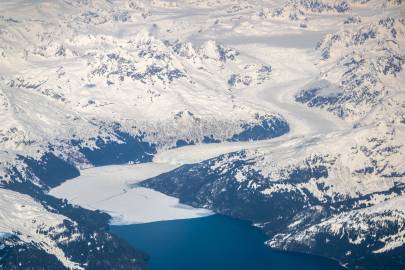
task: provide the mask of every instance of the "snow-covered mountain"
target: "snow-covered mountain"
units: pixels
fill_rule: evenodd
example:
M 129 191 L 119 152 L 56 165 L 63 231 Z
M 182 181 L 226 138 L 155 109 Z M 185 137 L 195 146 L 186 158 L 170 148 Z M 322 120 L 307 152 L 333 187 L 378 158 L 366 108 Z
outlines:
M 97 0 L 11 0 L 0 2 L 0 168 L 0 269 L 18 269 L 19 265 L 37 268 L 49 265 L 56 269 L 108 269 L 118 261 L 123 269 L 146 269 L 143 255 L 106 230 L 110 216 L 102 212 L 87 210 L 51 196 L 46 191 L 80 174 L 79 169 L 110 164 L 150 162 L 154 155 L 171 148 L 194 144 L 276 139 L 240 151 L 229 153 L 201 162 L 184 166 L 146 181 L 143 185 L 180 198 L 181 202 L 253 221 L 269 235 L 268 245 L 273 248 L 311 253 L 333 258 L 352 269 L 401 269 L 405 263 L 404 251 L 405 123 L 405 53 L 405 8 L 401 1 L 350 0 L 346 1 L 320 0 L 269 1 L 251 0 L 179 1 Z M 42 263 L 34 259 L 35 255 L 46 258 Z
M 379 104 L 389 97 L 401 93 L 400 84 L 396 83 L 401 75 L 405 61 L 405 55 L 402 49 L 405 45 L 405 22 L 403 18 L 384 17 L 375 22 L 368 22 L 364 18 L 362 23 L 350 23 L 348 27 L 344 26 L 342 30 L 327 35 L 317 46 L 320 56 L 319 64 L 321 71 L 321 75 L 317 82 L 299 93 L 296 98 L 297 101 L 305 103 L 309 106 L 322 107 L 342 118 L 354 121 L 363 118 Z

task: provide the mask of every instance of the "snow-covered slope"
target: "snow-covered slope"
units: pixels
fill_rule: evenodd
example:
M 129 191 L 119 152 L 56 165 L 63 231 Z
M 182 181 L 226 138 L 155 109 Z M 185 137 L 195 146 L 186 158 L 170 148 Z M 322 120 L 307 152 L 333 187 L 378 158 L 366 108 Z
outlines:
M 242 124 L 259 123 L 261 118 L 270 119 L 274 117 L 281 121 L 281 117 L 238 101 L 229 88 L 260 84 L 269 79 L 271 74 L 271 66 L 241 54 L 235 49 L 221 45 L 213 40 L 208 40 L 199 45 L 175 40 L 162 40 L 153 36 L 147 28 L 139 26 L 140 21 L 116 23 L 113 11 L 115 7 L 107 2 L 96 9 L 86 5 L 74 10 L 65 2 L 45 2 L 35 3 L 29 13 L 52 12 L 52 8 L 73 12 L 48 20 L 34 20 L 30 18 L 2 18 L 2 29 L 1 40 L 4 63 L 2 67 L 2 116 L 6 125 L 2 126 L 1 139 L 4 149 L 22 148 L 24 152 L 50 143 L 59 144 L 74 137 L 86 141 L 95 134 L 105 139 L 112 136 L 112 124 L 121 124 L 120 129 L 134 135 L 144 133 L 146 140 L 160 143 L 167 147 L 172 145 L 179 139 L 197 142 L 208 136 L 223 140 L 243 131 Z M 116 26 L 125 29 L 137 28 L 136 33 L 109 32 Z M 5 8 L 7 16 L 14 14 Z M 23 14 L 19 9 L 17 14 Z
M 377 20 L 364 17 L 362 22 L 352 23 L 336 33 L 328 34 L 318 45 L 317 50 L 320 54 L 319 66 L 322 72 L 317 82 L 309 86 L 297 95 L 296 100 L 312 106 L 322 107 L 347 120 L 355 121 L 364 117 L 384 100 L 399 93 L 403 92 L 400 88 L 403 75 L 403 66 L 405 62 L 405 55 L 403 51 L 405 44 L 405 22 L 403 18 L 395 18 L 387 16 Z
M 110 1 L 86 0 L 9 0 L 0 2 L 0 167 L 1 199 L 0 216 L 16 215 L 16 220 L 2 218 L 0 243 L 7 249 L 0 249 L 0 257 L 25 247 L 23 258 L 28 267 L 41 267 L 31 254 L 49 254 L 47 261 L 56 267 L 109 269 L 118 259 L 126 270 L 145 268 L 142 254 L 134 251 L 105 230 L 110 217 L 106 214 L 75 207 L 46 193 L 48 189 L 80 174 L 81 169 L 103 165 L 149 162 L 173 164 L 199 162 L 181 167 L 147 181 L 145 185 L 179 197 L 182 202 L 251 220 L 261 226 L 269 235 L 268 245 L 275 248 L 313 253 L 336 259 L 352 268 L 399 268 L 404 265 L 403 208 L 404 176 L 405 74 L 403 70 L 405 38 L 404 7 L 401 1 L 351 0 L 298 0 L 288 1 L 196 0 Z M 204 153 L 204 147 L 168 149 L 193 144 L 227 142 L 218 147 L 211 145 Z M 27 228 L 12 227 L 19 215 L 21 222 L 34 222 Z M 17 268 L 19 262 L 9 256 L 4 267 Z M 45 235 L 35 229 L 42 226 L 51 233 Z M 71 237 L 71 243 L 64 243 L 62 235 Z M 190 185 L 188 179 L 195 179 L 200 185 Z M 103 210 L 112 210 L 109 205 L 102 205 Z M 21 201 L 30 206 L 21 209 Z
M 62 263 L 66 267 L 71 268 L 84 269 L 77 264 L 67 258 L 62 250 L 55 244 L 55 239 L 58 239 L 56 243 L 74 241 L 80 234 L 67 234 L 64 222 L 69 223 L 74 226 L 71 220 L 65 219 L 63 216 L 46 211 L 43 206 L 36 202 L 30 197 L 22 194 L 4 189 L 0 189 L 0 202 L 2 210 L 0 214 L 1 220 L 0 227 L 1 233 L 6 233 L 7 237 L 11 237 L 13 235 L 17 235 L 22 242 L 31 243 L 41 246 L 48 253 L 56 256 Z

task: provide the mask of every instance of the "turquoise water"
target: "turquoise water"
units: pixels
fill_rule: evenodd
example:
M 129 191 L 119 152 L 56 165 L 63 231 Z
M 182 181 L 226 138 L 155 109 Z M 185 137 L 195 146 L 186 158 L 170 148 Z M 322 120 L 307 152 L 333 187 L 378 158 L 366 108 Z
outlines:
M 149 264 L 152 270 L 269 270 L 273 269 L 292 270 L 343 270 L 336 262 L 323 258 L 301 254 L 274 251 L 264 246 L 266 236 L 257 228 L 253 227 L 247 222 L 219 215 L 214 215 L 207 217 L 192 219 L 157 222 L 153 223 L 121 226 L 112 226 L 110 230 L 125 239 L 133 246 L 148 253 L 150 257 Z

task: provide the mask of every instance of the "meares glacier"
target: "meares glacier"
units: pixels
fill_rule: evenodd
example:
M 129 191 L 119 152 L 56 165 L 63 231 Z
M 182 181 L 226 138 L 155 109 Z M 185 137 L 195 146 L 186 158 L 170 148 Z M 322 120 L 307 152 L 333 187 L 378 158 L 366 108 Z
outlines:
M 111 224 L 132 224 L 203 217 L 216 213 L 251 222 L 266 234 L 268 249 L 316 255 L 334 260 L 347 269 L 405 269 L 405 3 L 400 0 L 52 0 L 0 0 L 0 269 L 148 269 L 148 255 L 109 230 Z

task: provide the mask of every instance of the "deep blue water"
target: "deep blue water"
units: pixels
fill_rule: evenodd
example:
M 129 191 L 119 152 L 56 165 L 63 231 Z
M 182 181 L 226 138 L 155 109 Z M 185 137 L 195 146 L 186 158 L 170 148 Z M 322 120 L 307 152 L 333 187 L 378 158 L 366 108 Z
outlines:
M 152 270 L 269 270 L 273 269 L 292 270 L 343 270 L 336 262 L 323 258 L 301 254 L 275 251 L 268 248 L 263 244 L 267 237 L 259 229 L 252 226 L 247 222 L 219 215 L 215 215 L 207 217 L 192 219 L 159 222 L 144 224 L 117 226 L 111 226 L 112 231 L 128 241 L 131 245 L 148 253 L 150 257 L 149 264 Z

